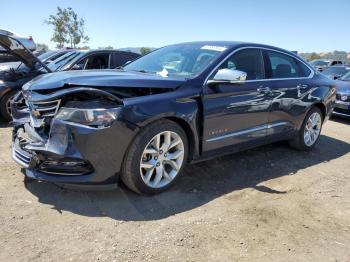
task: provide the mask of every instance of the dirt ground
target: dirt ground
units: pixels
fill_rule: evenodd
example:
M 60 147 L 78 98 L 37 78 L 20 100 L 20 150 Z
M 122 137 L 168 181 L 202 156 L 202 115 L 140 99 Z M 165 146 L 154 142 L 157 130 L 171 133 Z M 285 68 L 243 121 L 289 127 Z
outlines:
M 312 152 L 299 152 L 291 149 L 283 142 L 193 165 L 187 166 L 185 174 L 171 190 L 160 195 L 149 197 L 139 196 L 122 187 L 113 191 L 87 192 L 62 189 L 52 184 L 33 182 L 25 183 L 21 168 L 10 159 L 10 138 L 11 128 L 1 125 L 0 130 L 0 261 L 258 261 L 350 261 L 350 120 L 329 120 L 325 125 L 318 145 Z

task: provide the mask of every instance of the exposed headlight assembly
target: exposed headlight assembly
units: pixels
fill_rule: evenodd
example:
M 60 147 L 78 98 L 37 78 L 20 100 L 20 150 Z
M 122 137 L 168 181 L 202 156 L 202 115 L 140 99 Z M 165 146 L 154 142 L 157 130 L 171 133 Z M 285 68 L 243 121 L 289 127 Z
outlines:
M 120 108 L 96 109 L 88 109 L 70 108 L 62 107 L 59 111 L 55 117 L 57 119 L 71 122 L 89 126 L 98 127 L 100 128 L 110 126 L 117 118 L 120 111 Z

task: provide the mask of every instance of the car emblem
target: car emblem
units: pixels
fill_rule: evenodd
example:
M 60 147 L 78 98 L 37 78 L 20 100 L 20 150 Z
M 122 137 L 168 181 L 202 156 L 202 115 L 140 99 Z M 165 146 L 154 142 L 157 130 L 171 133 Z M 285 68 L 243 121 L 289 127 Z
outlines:
M 348 97 L 347 95 L 341 95 L 341 99 L 342 101 L 346 101 Z

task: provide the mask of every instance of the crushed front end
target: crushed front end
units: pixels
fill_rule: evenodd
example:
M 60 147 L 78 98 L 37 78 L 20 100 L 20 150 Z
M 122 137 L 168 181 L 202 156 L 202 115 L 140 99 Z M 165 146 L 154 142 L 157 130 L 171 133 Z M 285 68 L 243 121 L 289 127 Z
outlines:
M 13 135 L 12 158 L 25 169 L 26 176 L 34 179 L 67 185 L 102 186 L 115 185 L 121 168 L 124 155 L 130 142 L 133 138 L 137 131 L 137 126 L 122 120 L 122 100 L 110 93 L 99 89 L 82 87 L 72 87 L 63 89 L 53 90 L 31 91 L 29 88 L 25 89 L 15 97 L 12 103 L 13 125 Z

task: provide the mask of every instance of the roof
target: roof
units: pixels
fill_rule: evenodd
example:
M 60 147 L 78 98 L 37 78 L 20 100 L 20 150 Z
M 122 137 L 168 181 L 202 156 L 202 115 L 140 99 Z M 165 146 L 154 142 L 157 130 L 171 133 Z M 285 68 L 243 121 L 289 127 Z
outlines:
M 272 49 L 279 51 L 281 51 L 289 54 L 300 59 L 300 56 L 290 51 L 277 47 L 269 45 L 256 43 L 249 42 L 235 41 L 198 41 L 194 42 L 190 42 L 178 43 L 179 45 L 182 44 L 194 44 L 203 45 L 220 46 L 224 46 L 230 49 L 235 49 L 248 46 L 251 47 L 263 48 Z

